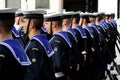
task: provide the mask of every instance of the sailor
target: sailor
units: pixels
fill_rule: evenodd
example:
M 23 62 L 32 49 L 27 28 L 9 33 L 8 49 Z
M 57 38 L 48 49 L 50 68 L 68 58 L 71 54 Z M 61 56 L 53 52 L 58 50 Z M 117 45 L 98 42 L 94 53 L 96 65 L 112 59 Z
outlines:
M 114 19 L 114 14 L 110 13 L 109 12 L 109 17 L 107 22 L 105 23 L 107 24 L 109 28 L 108 28 L 110 35 L 109 33 L 109 37 L 108 46 L 112 56 L 111 66 L 110 67 L 114 66 L 113 65 L 114 62 L 115 64 L 116 53 L 115 48 L 115 44 L 117 47 L 116 40 L 119 40 L 119 38 L 117 38 L 118 34 L 116 22 Z
M 103 76 L 104 74 L 104 69 L 103 71 L 104 65 L 104 61 L 102 56 L 100 52 L 100 42 L 101 38 L 100 34 L 101 34 L 97 27 L 98 27 L 95 23 L 96 18 L 97 14 L 98 13 L 93 13 L 89 14 L 89 16 L 90 24 L 89 22 L 90 25 L 89 26 L 91 29 L 91 31 L 93 35 L 93 39 L 94 45 L 93 45 L 95 49 L 94 53 L 93 51 L 92 60 L 93 58 L 92 67 L 92 71 L 93 69 L 92 73 L 93 75 L 92 76 L 92 80 L 101 80 L 105 77 Z
M 19 38 L 20 37 L 19 32 L 19 30 L 22 26 L 23 18 L 23 14 L 21 10 L 19 9 L 18 9 L 15 14 L 15 21 L 14 25 L 12 29 L 14 39 L 15 38 Z
M 25 49 L 26 52 L 32 63 L 27 69 L 25 80 L 55 80 L 54 71 L 53 72 L 52 62 L 50 58 L 51 58 L 51 57 L 54 53 L 54 52 L 51 46 L 48 41 L 46 36 L 43 34 L 41 34 L 41 28 L 43 24 L 44 18 L 43 14 L 44 14 L 45 11 L 39 10 L 41 11 L 26 11 L 22 14 L 24 14 L 23 29 L 25 34 L 28 35 L 28 36 L 30 40 L 27 45 Z
M 98 29 L 96 23 L 95 25 L 96 15 L 97 17 L 96 13 L 90 13 L 89 16 L 90 24 L 89 22 L 89 27 L 91 27 L 94 38 L 95 44 L 99 45 L 99 41 L 100 35 L 99 37 L 100 31 Z
M 72 45 L 71 52 L 71 60 L 70 58 L 71 62 L 70 60 L 71 64 L 70 62 L 71 67 L 70 65 L 70 72 L 71 70 L 70 75 L 70 80 L 77 80 L 75 79 L 76 77 L 76 72 L 79 67 L 79 65 L 78 61 L 79 57 L 78 58 L 79 54 L 78 56 L 77 43 L 78 43 L 75 33 L 74 35 L 74 30 L 70 27 L 72 27 L 73 13 L 75 12 L 66 12 L 62 14 L 62 21 L 63 19 L 62 25 L 62 29 L 64 32 L 65 30 L 70 40 Z
M 12 28 L 14 24 L 15 15 L 15 11 L 17 10 L 11 9 L 3 9 L 1 10 L 0 11 L 0 80 L 24 80 L 25 78 L 26 67 L 30 65 L 31 63 L 31 62 L 25 52 L 23 48 L 18 40 L 19 39 L 13 39 L 12 34 Z
M 84 65 L 86 61 L 87 54 L 86 50 L 87 48 L 86 41 L 87 39 L 85 38 L 87 38 L 85 33 L 81 26 L 80 24 L 79 26 L 79 21 L 81 24 L 82 19 L 81 21 L 80 14 L 80 12 L 75 12 L 72 17 L 72 29 L 73 29 L 76 36 L 78 43 L 77 44 L 77 48 L 78 52 L 77 50 L 78 58 L 78 64 L 76 77 L 77 79 L 75 80 L 84 79 L 84 75 L 83 77 L 84 73 L 84 69 L 85 69 Z
M 24 36 L 26 36 L 23 31 L 23 25 L 22 27 L 23 19 L 23 12 L 19 9 L 18 9 L 15 14 L 15 21 L 14 25 L 12 29 L 13 38 L 16 39 L 18 39 L 23 47 L 25 47 L 25 39 L 26 37 Z M 26 41 L 27 41 L 28 40 L 26 40 Z
M 53 13 L 55 14 L 46 15 L 45 18 L 45 26 L 47 30 L 48 33 L 53 35 L 53 37 L 49 40 L 51 41 L 49 41 L 55 53 L 54 54 L 52 58 L 53 59 L 55 74 L 56 80 L 69 80 L 70 63 L 70 56 L 69 58 L 70 54 L 70 50 L 72 46 L 69 38 L 66 32 L 62 31 L 62 16 L 61 18 L 62 14 L 60 13 Z
M 94 43 L 95 45 L 94 41 L 94 37 L 92 31 L 92 30 L 89 26 L 90 21 L 89 18 L 89 13 L 83 13 L 82 15 L 81 13 L 82 23 L 81 25 L 86 34 L 87 38 L 87 51 L 86 49 L 87 53 L 87 58 L 85 66 L 88 66 L 86 67 L 85 68 L 85 72 L 87 72 L 83 74 L 87 74 L 85 76 L 86 79 L 85 80 L 91 79 L 92 80 L 92 74 L 93 76 L 92 72 L 93 68 L 92 70 L 93 56 L 92 58 L 94 51 L 95 53 L 95 50 Z
M 107 73 L 110 73 L 109 71 L 110 71 L 110 68 L 109 65 L 107 66 L 107 64 L 110 64 L 112 60 L 112 56 L 109 48 L 108 43 L 109 42 L 109 36 L 110 36 L 110 34 L 108 34 L 109 28 L 105 21 L 104 21 L 104 17 L 102 16 L 101 13 L 98 13 L 96 17 L 96 22 L 98 23 L 96 24 L 97 26 L 96 27 L 98 28 L 99 31 L 100 31 L 100 36 L 101 38 L 100 38 L 100 45 L 99 46 L 100 46 L 100 52 L 103 58 L 103 61 L 104 61 L 102 72 L 103 71 L 103 75 L 102 76 L 103 76 L 103 79 L 105 77 L 105 71 L 107 71 Z M 105 25 L 107 25 L 107 28 L 105 28 Z M 108 67 L 108 70 L 107 70 Z M 105 24 L 105 25 L 104 24 Z
M 15 14 L 15 22 L 14 26 L 18 32 L 19 28 L 20 29 L 21 26 L 22 28 L 23 16 L 23 11 L 20 9 L 18 9 Z

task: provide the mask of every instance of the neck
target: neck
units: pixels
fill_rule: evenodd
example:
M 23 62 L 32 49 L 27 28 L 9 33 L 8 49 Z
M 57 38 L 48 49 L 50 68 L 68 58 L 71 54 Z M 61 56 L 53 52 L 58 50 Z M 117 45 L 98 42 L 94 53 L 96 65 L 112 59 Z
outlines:
M 96 23 L 97 25 L 101 22 L 105 20 L 99 20 L 101 21 L 97 20 Z
M 74 28 L 79 25 L 77 24 L 72 24 L 72 28 Z
M 89 25 L 87 23 L 83 23 L 82 26 L 83 28 Z
M 36 30 L 34 29 L 30 31 L 28 36 L 29 36 L 30 39 L 35 36 L 39 34 L 40 34 L 40 30 Z
M 95 24 L 97 25 L 101 22 L 98 21 L 96 21 Z
M 12 34 L 13 33 L 8 33 L 10 34 L 1 34 L 0 37 L 0 42 L 2 42 L 9 39 L 13 39 Z
M 67 31 L 65 30 L 69 29 L 69 26 L 64 25 L 62 28 L 62 31 Z
M 87 25 L 91 26 L 96 23 L 92 22 Z
M 60 28 L 55 28 L 53 31 L 53 35 L 63 30 L 59 27 Z

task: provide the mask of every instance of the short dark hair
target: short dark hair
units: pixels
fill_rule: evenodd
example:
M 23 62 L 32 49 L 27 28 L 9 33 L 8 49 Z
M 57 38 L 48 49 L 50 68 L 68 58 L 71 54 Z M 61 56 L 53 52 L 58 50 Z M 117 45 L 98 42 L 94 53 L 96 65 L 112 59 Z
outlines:
M 79 23 L 80 19 L 80 17 L 76 17 L 75 20 L 77 24 Z
M 89 17 L 86 17 L 82 19 L 85 19 L 87 23 L 90 23 Z
M 62 28 L 62 20 L 58 21 L 53 21 L 56 22 L 58 26 Z
M 100 21 L 105 17 L 103 15 L 99 14 L 95 17 L 99 19 L 97 20 Z
M 11 31 L 15 21 L 14 19 L 12 20 L 0 20 L 0 26 L 1 24 L 3 28 L 6 33 L 12 32 Z
M 35 27 L 37 30 L 41 30 L 41 28 L 43 25 L 43 20 L 39 19 L 32 19 L 33 23 L 34 21 Z
M 113 13 L 112 12 L 111 17 L 114 19 L 115 18 L 115 14 Z
M 76 23 L 78 24 L 80 20 L 80 14 L 78 13 L 76 14 L 75 15 L 74 13 L 73 18 L 75 18 Z

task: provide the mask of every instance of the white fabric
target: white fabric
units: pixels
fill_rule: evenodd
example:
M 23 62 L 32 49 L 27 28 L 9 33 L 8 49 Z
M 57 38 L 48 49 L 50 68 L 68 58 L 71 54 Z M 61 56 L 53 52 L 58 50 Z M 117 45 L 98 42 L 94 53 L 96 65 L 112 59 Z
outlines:
M 55 72 L 55 77 L 57 78 L 65 76 L 65 74 L 61 72 L 57 72 L 56 74 Z

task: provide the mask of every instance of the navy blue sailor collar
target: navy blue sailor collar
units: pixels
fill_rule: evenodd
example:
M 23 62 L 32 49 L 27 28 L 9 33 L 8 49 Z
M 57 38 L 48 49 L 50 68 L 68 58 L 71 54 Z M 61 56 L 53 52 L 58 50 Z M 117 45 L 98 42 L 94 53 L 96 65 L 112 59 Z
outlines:
M 74 30 L 70 28 L 66 31 L 68 32 L 73 36 L 77 44 L 78 41 L 75 34 L 74 35 Z
M 91 38 L 95 38 L 94 37 L 90 27 L 88 26 L 85 27 L 85 28 L 89 33 L 91 37 Z
M 2 42 L 0 42 L 0 45 L 6 46 L 11 52 L 16 60 L 23 66 L 27 66 L 31 64 L 31 62 L 28 57 L 23 48 L 17 39 L 8 39 L 10 40 L 6 40 Z
M 71 48 L 72 47 L 69 37 L 68 37 L 66 32 L 62 31 L 57 33 L 54 35 L 58 35 L 62 37 L 66 42 L 69 46 Z
M 98 33 L 99 35 L 100 33 L 100 31 L 98 29 L 96 24 L 92 24 L 91 28 L 92 26 Z
M 106 32 L 106 30 L 104 26 L 104 24 L 100 23 L 99 22 L 99 26 L 104 30 L 102 31 Z
M 108 26 L 106 22 L 103 20 L 103 22 L 102 20 L 100 24 L 107 30 Z
M 76 26 L 76 28 L 74 29 L 78 30 L 82 38 L 87 38 L 86 34 L 82 28 L 81 26 Z
M 37 35 L 31 38 L 33 39 L 30 40 L 35 40 L 39 42 L 43 47 L 45 50 L 48 57 L 51 57 L 54 53 L 54 52 L 45 34 L 39 34 L 41 35 Z
M 114 27 L 117 27 L 117 24 L 115 20 L 112 20 L 107 23 L 113 24 Z

